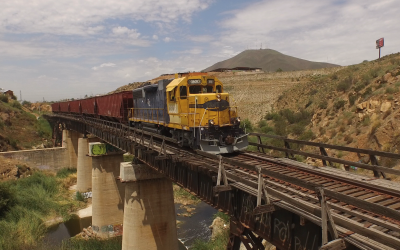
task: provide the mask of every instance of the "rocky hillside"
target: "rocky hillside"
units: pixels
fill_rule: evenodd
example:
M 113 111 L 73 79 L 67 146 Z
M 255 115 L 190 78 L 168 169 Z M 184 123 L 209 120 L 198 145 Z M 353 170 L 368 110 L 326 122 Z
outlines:
M 258 123 L 259 130 L 291 137 L 340 145 L 400 153 L 400 127 L 398 123 L 400 119 L 400 54 L 399 53 L 369 62 L 365 62 L 355 65 L 349 66 L 338 71 L 327 75 L 317 75 L 312 77 L 307 81 L 303 81 L 284 91 L 273 106 L 273 111 L 267 113 L 264 120 Z M 340 152 L 330 152 L 335 156 L 356 161 L 361 160 L 362 156 L 350 153 Z M 393 167 L 399 162 L 389 159 L 381 159 L 384 166 Z
M 262 68 L 263 71 L 270 72 L 274 72 L 280 69 L 284 71 L 303 70 L 317 69 L 333 67 L 338 67 L 339 65 L 321 62 L 315 62 L 302 59 L 286 55 L 274 50 L 270 49 L 261 49 L 259 50 L 246 50 L 231 58 L 217 63 L 203 70 L 204 72 L 208 72 L 218 68 L 250 67 L 257 68 Z
M 25 149 L 40 148 L 47 147 L 52 145 L 51 139 L 52 131 L 50 126 L 47 121 L 39 117 L 38 118 L 30 112 L 26 112 L 27 109 L 23 107 L 19 102 L 1 95 L 0 98 L 0 151 L 8 151 Z
M 282 92 L 299 84 L 306 84 L 315 77 L 323 76 L 331 74 L 341 69 L 340 67 L 336 68 L 332 68 L 324 69 L 286 72 L 264 73 L 250 73 L 238 72 L 220 73 L 214 74 L 224 83 L 224 91 L 228 92 L 231 96 L 233 101 L 231 104 L 238 107 L 239 116 L 243 119 L 248 119 L 254 122 L 258 122 L 264 117 L 266 113 L 272 109 L 272 105 L 277 101 Z

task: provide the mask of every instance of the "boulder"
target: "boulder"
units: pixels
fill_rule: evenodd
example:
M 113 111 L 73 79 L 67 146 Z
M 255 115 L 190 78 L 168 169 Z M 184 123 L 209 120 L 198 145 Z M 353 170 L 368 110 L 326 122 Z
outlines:
M 213 221 L 212 225 L 210 227 L 212 230 L 212 234 L 211 238 L 213 239 L 224 230 L 228 227 L 225 223 L 223 219 L 219 217 L 216 217 Z
M 356 105 L 358 106 L 356 106 L 358 110 L 363 110 L 367 108 L 368 106 L 368 102 L 363 102 L 358 104 Z
M 387 73 L 383 76 L 383 80 L 386 82 L 388 82 L 392 76 L 391 73 Z
M 383 112 L 387 112 L 392 106 L 391 102 L 385 101 L 387 102 L 384 102 L 382 103 L 380 111 Z

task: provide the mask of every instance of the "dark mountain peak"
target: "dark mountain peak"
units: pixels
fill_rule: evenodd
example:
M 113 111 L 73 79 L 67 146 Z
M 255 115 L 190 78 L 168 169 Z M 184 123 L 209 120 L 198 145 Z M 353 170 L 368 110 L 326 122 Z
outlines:
M 219 62 L 203 70 L 206 72 L 221 68 L 249 67 L 254 68 L 261 68 L 265 71 L 271 71 L 273 72 L 280 68 L 284 71 L 303 70 L 325 68 L 334 67 L 338 67 L 339 65 L 321 62 L 314 62 L 290 56 L 281 53 L 275 50 L 269 49 L 260 49 L 256 50 L 246 50 L 229 59 Z

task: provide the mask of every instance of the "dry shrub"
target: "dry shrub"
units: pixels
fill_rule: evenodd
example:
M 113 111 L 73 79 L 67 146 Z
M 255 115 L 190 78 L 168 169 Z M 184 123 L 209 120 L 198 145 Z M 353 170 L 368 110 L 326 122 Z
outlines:
M 379 127 L 380 127 L 381 123 L 378 121 L 376 122 L 372 125 L 369 135 L 369 136 L 373 136 L 376 132 Z
M 348 142 L 346 143 L 349 144 L 353 142 L 353 137 L 351 135 L 347 135 L 344 137 L 344 141 Z

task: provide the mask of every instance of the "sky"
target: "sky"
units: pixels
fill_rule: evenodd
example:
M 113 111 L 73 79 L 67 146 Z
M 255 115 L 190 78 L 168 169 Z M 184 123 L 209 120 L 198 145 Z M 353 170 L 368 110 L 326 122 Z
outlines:
M 400 4 L 395 0 L 336 0 L 244 0 L 104 0 L 100 1 L 84 0 L 1 0 L 0 5 L 0 88 L 13 90 L 18 98 L 21 90 L 22 100 L 35 101 L 56 101 L 67 98 L 82 98 L 86 95 L 104 94 L 128 83 L 150 80 L 162 74 L 189 71 L 200 71 L 220 61 L 230 58 L 247 49 L 269 48 L 288 55 L 308 60 L 345 65 L 357 64 L 365 60 L 375 60 L 379 56 L 374 42 L 381 37 L 385 37 L 385 45 L 382 49 L 382 55 L 400 52 Z

